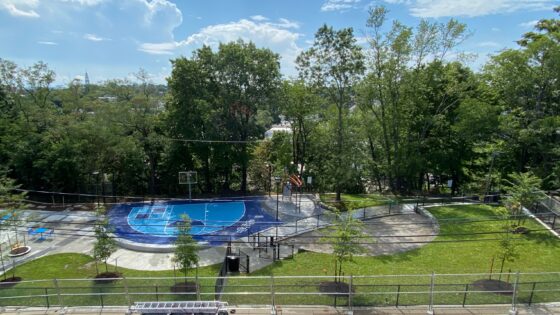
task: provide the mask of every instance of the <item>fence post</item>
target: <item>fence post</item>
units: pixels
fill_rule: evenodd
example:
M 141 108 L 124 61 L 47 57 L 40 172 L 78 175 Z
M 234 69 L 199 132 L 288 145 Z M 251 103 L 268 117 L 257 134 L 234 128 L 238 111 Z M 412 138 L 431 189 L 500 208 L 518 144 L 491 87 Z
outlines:
M 429 315 L 433 315 L 434 314 L 433 307 L 433 300 L 434 290 L 435 278 L 435 274 L 436 273 L 432 272 L 430 285 L 429 298 L 429 302 L 427 314 Z
M 128 285 L 126 277 L 122 276 L 125 291 L 125 295 L 128 308 L 129 307 L 131 306 L 131 300 L 130 298 Z
M 400 283 L 397 287 L 397 293 L 395 307 L 399 308 L 397 307 L 399 307 L 399 303 L 400 293 L 401 287 Z
M 317 229 L 319 226 L 320 214 L 318 214 L 317 217 Z
M 512 307 L 509 312 L 510 315 L 517 315 L 518 313 L 518 311 L 516 307 L 517 301 L 517 299 L 519 279 L 520 274 L 519 271 L 516 274 L 516 278 L 514 284 L 512 298 Z
M 463 298 L 462 307 L 465 307 L 467 296 L 467 295 L 469 288 L 469 284 L 467 283 L 465 287 L 464 297 Z
M 536 286 L 536 282 L 533 282 L 532 288 L 528 303 L 529 307 L 532 303 L 533 298 L 534 294 L 534 291 Z
M 48 288 L 44 288 L 45 293 L 46 303 L 47 308 L 50 308 L 50 305 L 48 293 Z
M 158 286 L 156 283 L 155 288 L 156 301 L 159 302 L 159 295 L 158 290 Z
M 58 301 L 59 306 L 62 307 L 63 307 L 63 303 L 62 299 L 61 292 L 57 279 L 53 279 L 53 282 L 56 289 Z
M 272 305 L 273 313 L 276 314 L 275 302 L 274 283 L 274 277 L 272 273 L 270 276 L 270 285 L 271 301 Z
M 352 315 L 353 313 L 353 277 L 354 276 L 350 275 L 349 283 L 348 302 L 349 306 L 349 310 L 348 315 Z
M 295 223 L 295 232 L 297 235 L 298 231 L 298 220 L 296 220 Z
M 99 289 L 99 295 L 101 307 L 103 310 L 104 306 L 103 294 L 103 289 L 101 286 Z
M 196 293 L 197 301 L 200 301 L 200 291 L 198 275 L 198 271 L 197 272 L 196 271 L 195 279 Z M 239 254 L 239 260 L 241 256 Z M 197 266 L 197 269 L 198 270 L 198 264 Z
M 247 274 L 251 273 L 250 272 L 250 256 L 248 255 L 246 255 L 247 261 L 246 266 Z

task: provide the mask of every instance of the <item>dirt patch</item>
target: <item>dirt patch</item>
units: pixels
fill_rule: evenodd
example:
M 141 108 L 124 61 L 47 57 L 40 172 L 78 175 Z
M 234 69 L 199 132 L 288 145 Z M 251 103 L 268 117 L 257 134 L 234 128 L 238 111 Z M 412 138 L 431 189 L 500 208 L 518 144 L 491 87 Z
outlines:
M 321 282 L 319 285 L 319 291 L 328 295 L 333 296 L 347 296 L 350 292 L 350 285 L 344 282 L 324 281 L 326 282 Z M 352 293 L 356 292 L 355 291 L 353 287 L 352 289 Z
M 94 278 L 95 283 L 109 283 L 117 281 L 122 277 L 122 274 L 118 272 L 104 272 L 96 275 Z
M 197 292 L 197 284 L 194 282 L 182 282 L 174 284 L 171 288 L 170 287 L 171 292 L 182 293 L 193 293 Z
M 510 283 L 503 281 L 491 279 L 481 279 L 473 282 L 473 289 L 481 291 L 487 291 L 498 294 L 503 295 L 513 295 L 513 287 Z
M 14 286 L 19 282 L 23 280 L 21 279 L 23 278 L 15 276 L 17 277 L 10 277 L 0 281 L 0 289 L 5 288 L 10 288 Z

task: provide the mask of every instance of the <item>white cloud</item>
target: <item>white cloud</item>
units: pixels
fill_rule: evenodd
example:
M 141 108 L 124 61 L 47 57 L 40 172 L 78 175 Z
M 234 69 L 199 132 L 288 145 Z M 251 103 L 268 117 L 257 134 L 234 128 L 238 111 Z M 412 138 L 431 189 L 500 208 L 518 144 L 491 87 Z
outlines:
M 150 54 L 159 55 L 172 55 L 177 48 L 181 46 L 181 42 L 165 42 L 161 43 L 142 43 L 138 49 L 139 50 Z
M 493 27 L 492 26 L 491 31 L 496 32 L 500 32 L 501 30 L 501 29 L 497 27 Z
M 360 0 L 326 0 L 321 7 L 321 11 L 343 11 L 351 9 L 356 8 L 358 3 L 362 1 Z
M 104 0 L 61 0 L 59 1 L 65 2 L 74 3 L 85 6 L 94 6 L 100 3 L 106 1 Z
M 279 23 L 271 23 L 271 25 L 273 25 L 284 28 L 291 28 L 298 29 L 300 28 L 300 24 L 298 22 L 289 20 L 284 18 L 280 18 L 279 21 Z
M 513 12 L 523 10 L 550 10 L 554 5 L 556 0 L 464 0 L 456 0 L 452 1 L 446 0 L 385 0 L 385 2 L 392 3 L 399 3 L 408 6 L 412 15 L 418 17 L 431 17 L 433 18 L 455 16 L 463 16 L 472 17 Z
M 58 45 L 58 43 L 50 41 L 39 41 L 36 43 L 43 45 Z
M 270 20 L 266 17 L 261 15 L 256 15 L 249 17 L 253 20 L 261 22 L 261 21 L 265 21 Z
M 107 41 L 111 40 L 111 39 L 98 36 L 94 34 L 86 33 L 88 34 L 84 34 L 83 38 L 90 41 L 94 41 L 96 42 L 103 41 Z
M 4 0 L 2 5 L 0 5 L 0 9 L 4 9 L 11 15 L 17 17 L 33 18 L 37 18 L 41 16 L 34 10 L 38 4 L 38 0 Z
M 259 47 L 268 48 L 277 53 L 281 56 L 281 62 L 284 72 L 290 74 L 295 74 L 295 59 L 301 50 L 296 43 L 301 36 L 301 34 L 291 31 L 290 29 L 299 27 L 299 23 L 283 19 L 279 19 L 278 23 L 268 22 L 262 22 L 246 19 L 242 19 L 238 21 L 222 24 L 211 25 L 203 28 L 198 32 L 191 35 L 181 41 L 175 41 L 155 43 L 144 43 L 139 46 L 139 50 L 147 53 L 159 55 L 169 55 L 173 54 L 179 50 L 184 51 L 192 51 L 204 45 L 207 45 L 216 49 L 220 43 L 230 42 L 241 39 L 247 42 L 250 41 Z
M 523 22 L 525 23 L 521 23 L 518 25 L 524 28 L 532 28 L 536 26 L 539 21 L 537 20 L 532 20 L 534 21 Z
M 486 42 L 481 42 L 476 45 L 479 47 L 496 48 L 503 46 L 499 44 L 499 43 L 491 41 L 484 41 Z

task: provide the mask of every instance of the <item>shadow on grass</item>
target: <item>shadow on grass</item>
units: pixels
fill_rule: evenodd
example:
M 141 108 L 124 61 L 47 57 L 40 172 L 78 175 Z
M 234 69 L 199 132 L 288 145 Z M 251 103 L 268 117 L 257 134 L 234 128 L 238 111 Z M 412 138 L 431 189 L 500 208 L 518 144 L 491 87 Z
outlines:
M 552 235 L 548 232 L 531 232 L 523 236 L 527 238 L 527 240 L 535 242 L 541 245 L 544 245 L 556 248 L 560 247 L 560 240 Z
M 406 252 L 397 254 L 389 255 L 376 256 L 375 258 L 385 264 L 390 263 L 398 263 L 410 261 L 414 258 L 419 256 L 421 254 L 420 252 L 420 248 L 418 248 Z

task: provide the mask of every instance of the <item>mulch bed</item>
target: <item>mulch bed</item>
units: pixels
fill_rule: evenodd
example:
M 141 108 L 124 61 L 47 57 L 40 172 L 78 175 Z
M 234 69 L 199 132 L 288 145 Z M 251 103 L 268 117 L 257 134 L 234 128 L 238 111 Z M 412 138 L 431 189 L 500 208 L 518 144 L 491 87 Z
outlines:
M 510 283 L 503 281 L 491 279 L 481 279 L 483 280 L 478 280 L 473 283 L 473 289 L 481 291 L 487 291 L 498 294 L 503 295 L 513 295 L 513 287 Z
M 197 284 L 194 282 L 182 282 L 174 284 L 171 288 L 170 287 L 171 292 L 180 293 L 193 293 L 197 292 Z
M 16 248 L 15 248 L 10 251 L 9 254 L 9 255 L 14 256 L 19 256 L 27 253 L 30 251 L 30 247 L 28 246 L 21 246 Z
M 344 296 L 348 295 L 349 292 L 350 294 L 350 288 L 349 284 L 342 282 L 337 282 L 330 281 L 326 282 L 321 282 L 319 285 L 319 291 L 323 293 L 327 293 L 328 295 L 335 296 Z M 352 288 L 352 293 L 354 293 L 356 289 Z
M 0 288 L 9 288 L 14 286 L 19 282 L 23 280 L 21 279 L 23 278 L 15 276 L 17 277 L 10 277 L 0 281 Z
M 95 278 L 95 283 L 109 283 L 114 282 L 120 280 L 118 279 L 113 279 L 116 278 L 121 278 L 122 276 L 122 274 L 118 272 L 105 272 L 97 274 L 94 278 Z

